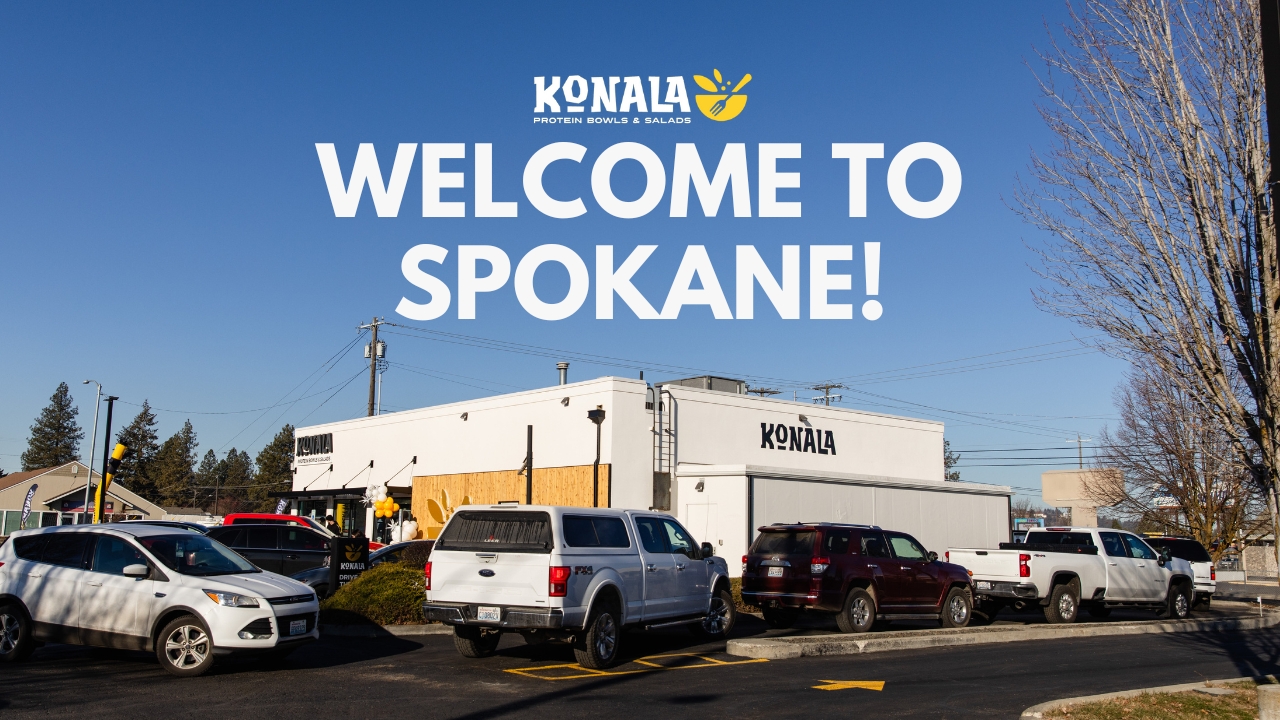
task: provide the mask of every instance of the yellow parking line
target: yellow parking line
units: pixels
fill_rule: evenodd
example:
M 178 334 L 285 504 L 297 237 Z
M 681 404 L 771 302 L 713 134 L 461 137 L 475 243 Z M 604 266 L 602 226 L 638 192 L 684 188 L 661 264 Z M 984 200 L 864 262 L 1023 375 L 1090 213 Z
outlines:
M 830 691 L 848 689 L 863 689 L 877 691 L 882 691 L 886 681 L 852 681 L 820 680 L 824 685 L 812 686 L 812 689 Z
M 670 653 L 643 657 L 631 662 L 645 667 L 636 669 L 598 670 L 585 668 L 575 663 L 570 663 L 506 669 L 505 672 L 541 680 L 552 681 L 595 678 L 610 676 L 618 676 L 667 670 L 696 669 L 760 663 L 769 661 L 763 658 L 726 661 L 690 653 Z M 668 658 L 695 658 L 704 662 L 697 664 L 666 665 L 652 661 Z M 556 674 L 561 670 L 566 674 Z

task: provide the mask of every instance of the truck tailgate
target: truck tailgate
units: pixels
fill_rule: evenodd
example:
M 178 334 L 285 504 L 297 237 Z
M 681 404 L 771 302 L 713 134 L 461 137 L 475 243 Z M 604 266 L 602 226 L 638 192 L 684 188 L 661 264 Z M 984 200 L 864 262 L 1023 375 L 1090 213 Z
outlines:
M 431 554 L 432 575 L 429 599 L 434 602 L 527 606 L 547 606 L 548 598 L 549 553 L 437 551 Z
M 1015 550 L 983 549 L 950 549 L 948 552 L 949 562 L 960 565 L 968 570 L 975 581 L 979 579 L 1006 582 L 1018 582 L 1022 580 L 1019 575 L 1019 552 Z

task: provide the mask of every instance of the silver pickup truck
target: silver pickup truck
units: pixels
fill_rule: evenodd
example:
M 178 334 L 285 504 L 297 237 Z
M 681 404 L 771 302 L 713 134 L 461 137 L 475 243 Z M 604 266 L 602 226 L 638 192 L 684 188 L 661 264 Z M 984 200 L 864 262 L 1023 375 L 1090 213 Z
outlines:
M 726 563 L 707 542 L 700 546 L 676 519 L 663 513 L 612 509 L 503 504 L 492 506 L 467 506 L 452 516 L 442 530 L 425 568 L 426 592 L 424 617 L 454 625 L 456 649 L 465 657 L 484 657 L 494 653 L 503 633 L 519 633 L 529 642 L 560 640 L 571 642 L 580 665 L 598 670 L 616 663 L 623 627 L 650 628 L 684 625 L 706 638 L 725 638 L 736 618 Z
M 964 566 L 970 573 L 974 590 L 974 616 L 989 620 L 1004 607 L 1042 606 L 1048 623 L 1074 623 L 1082 606 L 1092 617 L 1106 617 L 1115 607 L 1138 607 L 1156 610 L 1162 617 L 1184 619 L 1190 615 L 1194 589 L 1192 568 L 1187 561 L 1156 551 L 1140 537 L 1126 531 L 1083 527 L 1058 527 L 1029 531 L 1024 543 L 1000 543 L 1000 549 L 950 548 L 947 561 Z

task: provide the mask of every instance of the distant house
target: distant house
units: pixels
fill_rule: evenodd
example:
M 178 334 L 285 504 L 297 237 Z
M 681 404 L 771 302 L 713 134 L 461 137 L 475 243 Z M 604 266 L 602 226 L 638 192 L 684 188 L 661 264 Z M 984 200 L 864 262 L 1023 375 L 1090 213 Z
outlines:
M 85 521 L 85 488 L 87 478 L 92 477 L 95 488 L 100 479 L 99 473 L 93 472 L 81 462 L 75 461 L 56 467 L 13 473 L 0 478 L 0 535 L 7 535 L 20 528 L 23 505 L 32 487 L 36 487 L 26 524 L 27 528 L 81 523 Z M 119 483 L 113 482 L 107 493 L 104 512 L 114 519 L 161 519 L 165 513 L 161 507 L 143 498 Z M 89 498 L 89 513 L 93 512 L 94 500 Z

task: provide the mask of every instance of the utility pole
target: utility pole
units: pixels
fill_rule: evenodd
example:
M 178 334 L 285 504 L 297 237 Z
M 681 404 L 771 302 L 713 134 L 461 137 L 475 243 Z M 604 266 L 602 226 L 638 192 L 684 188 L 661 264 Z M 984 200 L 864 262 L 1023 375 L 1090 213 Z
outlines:
M 370 368 L 367 411 L 367 416 L 374 416 L 376 412 L 377 371 L 379 366 L 379 361 L 385 354 L 385 343 L 379 344 L 378 337 L 378 329 L 381 324 L 385 324 L 385 320 L 374 316 L 370 324 L 366 325 L 360 325 L 358 329 L 371 329 L 371 342 L 366 348 L 366 356 L 370 361 Z
M 1092 438 L 1083 438 L 1078 434 L 1075 440 L 1068 439 L 1069 442 L 1076 442 L 1078 447 L 1078 465 L 1079 469 L 1083 469 L 1083 453 L 1082 448 L 1083 442 L 1088 442 L 1092 440 Z
M 830 406 L 832 399 L 840 400 L 843 396 L 832 396 L 830 391 L 834 389 L 843 389 L 847 387 L 842 384 L 829 383 L 812 386 L 810 389 L 817 391 L 818 390 L 823 391 L 823 397 L 813 399 L 816 403 L 820 398 L 826 406 Z
M 112 445 L 110 438 L 112 419 L 113 404 L 115 400 L 120 399 L 116 396 L 108 396 L 106 399 L 107 403 L 107 407 L 104 438 L 105 438 L 103 463 L 99 483 L 104 482 L 108 471 L 108 465 L 111 458 L 111 453 Z M 105 507 L 106 498 L 104 492 L 101 502 Z M 101 515 L 101 511 L 95 511 L 95 515 Z M 86 503 L 85 511 L 88 512 L 88 507 Z M 90 481 L 92 478 L 92 472 L 90 472 Z
M 761 397 L 765 397 L 779 394 L 782 392 L 778 389 L 758 387 L 753 388 L 748 385 L 747 393 L 757 395 Z

